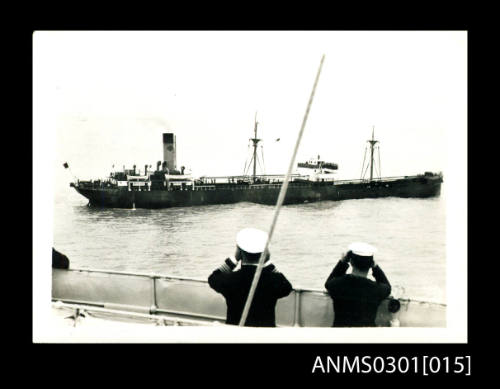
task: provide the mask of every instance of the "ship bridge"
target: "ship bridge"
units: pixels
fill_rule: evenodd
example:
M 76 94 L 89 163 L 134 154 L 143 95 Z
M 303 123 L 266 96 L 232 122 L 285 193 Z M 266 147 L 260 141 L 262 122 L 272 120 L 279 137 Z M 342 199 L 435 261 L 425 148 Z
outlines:
M 333 175 L 338 169 L 338 164 L 331 162 L 322 161 L 319 154 L 317 157 L 310 158 L 307 162 L 299 162 L 297 165 L 298 172 L 307 176 L 310 181 L 322 181 L 320 182 L 329 181 L 334 181 Z

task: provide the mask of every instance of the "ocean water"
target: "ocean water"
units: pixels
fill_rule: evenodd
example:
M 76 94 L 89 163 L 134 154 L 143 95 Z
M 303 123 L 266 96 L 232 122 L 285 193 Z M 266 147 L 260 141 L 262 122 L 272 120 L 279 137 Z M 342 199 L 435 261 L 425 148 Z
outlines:
M 378 248 L 375 258 L 393 286 L 393 296 L 398 297 L 446 303 L 446 225 L 445 188 L 443 183 L 441 196 L 427 199 L 412 199 L 392 198 L 334 201 L 282 206 L 271 244 L 271 260 L 295 287 L 321 289 L 333 267 L 351 242 L 364 240 Z M 99 209 L 86 207 L 87 200 L 69 188 L 56 194 L 54 213 L 54 247 L 69 257 L 72 268 L 130 271 L 189 277 L 206 278 L 228 256 L 234 253 L 236 232 L 245 227 L 254 227 L 269 230 L 275 207 L 250 203 L 175 208 L 156 210 Z

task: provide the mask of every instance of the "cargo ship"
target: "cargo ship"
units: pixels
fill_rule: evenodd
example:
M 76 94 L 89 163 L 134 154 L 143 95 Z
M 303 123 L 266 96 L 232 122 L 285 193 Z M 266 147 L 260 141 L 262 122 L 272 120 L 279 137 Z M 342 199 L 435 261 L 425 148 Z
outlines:
M 183 165 L 178 170 L 176 159 L 176 137 L 174 133 L 163 133 L 163 162 L 158 160 L 155 171 L 151 169 L 151 165 L 145 165 L 144 171 L 138 171 L 135 164 L 132 169 L 111 172 L 107 179 L 86 181 L 76 180 L 69 185 L 89 200 L 88 206 L 99 207 L 126 208 L 148 208 L 148 209 L 248 202 L 271 205 L 276 203 L 285 175 L 279 174 L 257 174 L 257 146 L 261 140 L 257 136 L 257 121 L 255 121 L 254 137 L 250 139 L 253 152 L 248 167 L 253 166 L 253 171 L 239 176 L 221 176 L 193 178 L 190 172 Z M 298 163 L 296 172 L 289 177 L 287 191 L 283 204 L 297 204 L 329 200 L 333 201 L 355 199 L 388 197 L 423 198 L 439 195 L 443 178 L 442 173 L 427 172 L 413 176 L 387 177 L 374 177 L 375 155 L 377 141 L 372 130 L 372 136 L 365 151 L 361 178 L 352 180 L 336 180 L 334 177 L 338 167 L 337 163 L 322 161 L 319 156 L 308 161 Z M 369 150 L 369 159 L 365 158 Z

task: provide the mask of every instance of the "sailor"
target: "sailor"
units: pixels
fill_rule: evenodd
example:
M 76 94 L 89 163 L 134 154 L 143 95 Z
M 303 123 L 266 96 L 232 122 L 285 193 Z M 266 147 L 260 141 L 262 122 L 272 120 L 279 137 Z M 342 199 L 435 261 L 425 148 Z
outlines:
M 238 325 L 243 311 L 260 257 L 265 248 L 268 238 L 268 233 L 254 228 L 245 228 L 237 234 L 236 241 L 237 245 L 235 255 L 226 259 L 222 265 L 209 276 L 208 281 L 210 287 L 225 297 L 227 308 L 226 324 L 233 324 Z M 279 272 L 270 260 L 269 252 L 266 257 L 256 290 L 249 310 L 245 326 L 262 327 L 275 327 L 275 307 L 278 299 L 289 295 L 293 287 L 283 274 Z M 238 264 L 242 265 L 237 269 Z
M 53 248 L 52 249 L 52 267 L 58 269 L 68 269 L 69 267 L 69 260 L 67 256 L 59 252 Z
M 382 270 L 374 260 L 375 248 L 367 243 L 355 242 L 348 247 L 348 251 L 336 265 L 325 283 L 325 287 L 333 300 L 334 316 L 333 327 L 374 327 L 378 307 L 383 300 L 388 297 L 391 291 L 390 283 Z M 366 278 L 370 267 L 375 281 Z M 345 274 L 351 264 L 352 270 L 350 274 Z

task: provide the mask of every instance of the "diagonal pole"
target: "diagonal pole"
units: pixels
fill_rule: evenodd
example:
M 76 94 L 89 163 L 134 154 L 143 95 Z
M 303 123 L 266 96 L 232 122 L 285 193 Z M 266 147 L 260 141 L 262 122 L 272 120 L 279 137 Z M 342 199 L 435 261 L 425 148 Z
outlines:
M 268 251 L 270 241 L 272 237 L 279 213 L 285 197 L 289 181 L 294 164 L 299 145 L 302 137 L 307 119 L 313 99 L 321 71 L 325 56 L 323 54 L 316 77 L 309 100 L 300 130 L 298 136 L 288 170 L 279 194 L 267 240 L 265 248 L 259 259 L 251 286 L 239 324 L 240 327 L 245 325 L 248 314 L 263 267 L 263 263 Z

